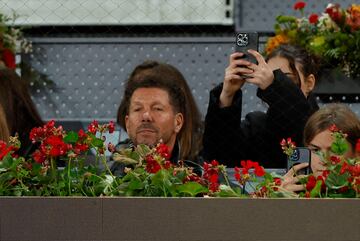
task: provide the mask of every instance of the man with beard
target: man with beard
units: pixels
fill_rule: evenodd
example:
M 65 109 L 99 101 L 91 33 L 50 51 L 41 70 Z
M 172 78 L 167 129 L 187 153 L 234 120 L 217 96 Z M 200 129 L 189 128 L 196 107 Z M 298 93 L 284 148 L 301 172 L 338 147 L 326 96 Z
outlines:
M 181 132 L 184 121 L 185 105 L 184 107 L 185 97 L 184 92 L 179 87 L 161 79 L 155 79 L 150 76 L 146 76 L 142 80 L 129 84 L 125 90 L 124 99 L 126 102 L 126 113 L 125 120 L 126 130 L 129 136 L 127 140 L 118 144 L 116 149 L 126 148 L 135 146 L 139 144 L 145 144 L 152 147 L 161 142 L 167 145 L 171 154 L 170 161 L 175 164 L 179 161 L 179 150 L 180 146 L 178 145 L 177 136 Z M 111 171 L 116 175 L 122 175 L 124 167 L 121 163 L 116 162 L 111 166 Z

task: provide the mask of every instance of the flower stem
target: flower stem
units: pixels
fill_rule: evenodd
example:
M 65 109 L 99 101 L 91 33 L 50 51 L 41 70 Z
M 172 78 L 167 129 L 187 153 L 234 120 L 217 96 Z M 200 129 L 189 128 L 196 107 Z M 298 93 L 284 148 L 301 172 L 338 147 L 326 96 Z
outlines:
M 69 158 L 68 165 L 68 174 L 67 172 L 68 176 L 68 193 L 69 191 L 68 195 L 71 196 L 71 158 Z

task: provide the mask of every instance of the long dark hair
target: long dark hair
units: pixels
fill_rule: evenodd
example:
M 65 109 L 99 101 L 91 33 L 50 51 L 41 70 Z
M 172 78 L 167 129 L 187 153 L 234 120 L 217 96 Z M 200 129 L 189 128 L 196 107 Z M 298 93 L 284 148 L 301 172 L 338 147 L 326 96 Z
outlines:
M 311 74 L 313 74 L 316 80 L 318 79 L 319 60 L 303 48 L 295 45 L 285 44 L 281 45 L 269 54 L 266 59 L 267 60 L 277 56 L 285 58 L 288 62 L 290 68 L 295 75 L 295 80 L 294 78 L 295 83 L 300 87 L 301 85 L 300 74 L 296 68 L 295 64 L 297 63 L 300 64 L 300 70 L 305 78 Z
M 43 125 L 41 118 L 30 96 L 27 82 L 23 79 L 14 71 L 3 67 L 0 71 L 0 102 L 4 109 L 9 130 L 10 135 L 14 135 L 18 133 L 22 144 L 22 148 L 26 148 L 26 146 L 32 144 L 28 138 L 29 133 L 33 127 L 37 127 Z

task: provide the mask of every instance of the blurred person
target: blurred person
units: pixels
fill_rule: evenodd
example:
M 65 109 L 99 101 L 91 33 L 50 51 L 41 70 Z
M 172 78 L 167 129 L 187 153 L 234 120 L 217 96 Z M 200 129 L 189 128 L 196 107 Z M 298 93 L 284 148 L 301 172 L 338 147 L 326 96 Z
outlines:
M 280 141 L 285 137 L 290 137 L 301 146 L 303 129 L 308 118 L 318 107 L 314 97 L 311 93 L 315 85 L 317 69 L 314 59 L 303 49 L 289 45 L 282 45 L 269 55 L 267 62 L 257 51 L 249 50 L 250 54 L 256 58 L 258 65 L 241 58 L 244 53 L 237 52 L 230 55 L 230 64 L 226 69 L 223 83 L 213 89 L 210 93 L 210 100 L 205 122 L 205 128 L 203 140 L 205 160 L 216 159 L 229 167 L 237 166 L 240 161 L 249 159 L 258 162 L 263 166 L 269 168 L 286 168 L 286 157 L 282 152 Z M 257 86 L 257 96 L 268 105 L 267 113 L 256 111 L 246 115 L 245 120 L 241 121 L 242 103 L 242 86 L 246 83 L 251 83 Z
M 346 139 L 350 148 L 348 150 L 345 154 L 345 157 L 349 158 L 359 156 L 356 150 L 356 145 L 359 138 L 360 140 L 360 120 L 350 108 L 342 104 L 330 104 L 321 108 L 310 117 L 305 126 L 304 131 L 304 143 L 311 151 L 311 163 L 310 168 L 315 177 L 320 176 L 325 169 L 318 152 L 327 153 L 331 150 L 331 145 L 334 140 L 330 127 L 334 125 L 340 130 L 347 135 Z M 300 191 L 305 190 L 305 186 L 297 182 L 305 176 L 301 175 L 296 175 L 296 172 L 304 168 L 308 168 L 308 163 L 302 163 L 297 165 L 296 165 L 284 175 L 284 179 L 281 186 L 290 191 Z
M 0 140 L 4 141 L 4 142 L 8 143 L 9 139 L 9 130 L 7 125 L 5 113 L 1 105 L 0 106 Z
M 17 75 L 16 71 L 5 68 L 0 68 L 0 101 L 5 113 L 7 125 L 11 136 L 19 135 L 19 139 L 21 143 L 21 146 L 17 153 L 22 156 L 27 156 L 34 151 L 34 147 L 29 138 L 29 134 L 32 128 L 42 126 L 43 123 L 39 114 L 30 96 L 27 83 L 24 79 Z
M 180 159 L 196 161 L 201 150 L 203 125 L 201 119 L 201 115 L 190 89 L 184 77 L 178 69 L 171 65 L 151 60 L 148 60 L 137 66 L 135 68 L 130 75 L 125 87 L 126 89 L 131 83 L 141 81 L 145 78 L 150 78 L 164 82 L 166 82 L 170 85 L 175 85 L 182 89 L 185 95 L 184 105 L 187 111 L 183 112 L 184 118 L 184 123 L 178 135 L 178 140 L 180 147 Z M 126 129 L 125 125 L 126 107 L 129 101 L 127 98 L 123 98 L 118 109 L 117 122 L 123 129 Z

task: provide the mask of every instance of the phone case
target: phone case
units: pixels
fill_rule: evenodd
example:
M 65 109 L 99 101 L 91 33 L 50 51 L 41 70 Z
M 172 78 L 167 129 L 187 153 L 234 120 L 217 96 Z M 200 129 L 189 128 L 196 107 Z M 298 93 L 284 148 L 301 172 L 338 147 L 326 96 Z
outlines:
M 241 52 L 245 54 L 243 58 L 244 58 L 249 61 L 255 63 L 257 63 L 256 59 L 252 55 L 247 52 L 248 49 L 252 49 L 258 51 L 258 33 L 256 32 L 240 32 L 236 34 L 236 40 L 235 51 L 237 52 Z
M 308 168 L 305 168 L 298 171 L 298 174 L 303 174 L 305 175 L 310 173 L 311 152 L 308 148 L 304 147 L 297 147 L 294 151 L 293 155 L 288 158 L 287 163 L 287 170 L 288 170 L 293 167 L 292 166 L 302 163 L 309 163 L 309 164 Z

